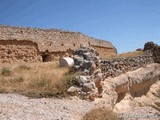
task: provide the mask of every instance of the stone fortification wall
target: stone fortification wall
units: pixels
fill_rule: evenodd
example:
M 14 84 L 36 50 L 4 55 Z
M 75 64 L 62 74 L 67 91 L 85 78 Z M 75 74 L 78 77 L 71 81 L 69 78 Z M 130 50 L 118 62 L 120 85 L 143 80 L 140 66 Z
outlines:
M 8 63 L 29 62 L 37 62 L 41 61 L 41 59 L 38 49 L 37 44 L 31 41 L 25 40 L 18 41 L 16 40 L 0 40 L 0 63 Z
M 42 52 L 46 52 L 47 50 L 47 54 L 51 53 L 51 58 L 54 58 L 54 51 L 56 55 L 56 53 L 59 52 L 73 51 L 77 49 L 81 46 L 91 46 L 98 50 L 98 51 L 100 54 L 100 56 L 106 57 L 109 55 L 117 53 L 115 48 L 110 42 L 96 39 L 92 38 L 80 33 L 76 32 L 71 32 L 54 29 L 44 29 L 28 28 L 12 27 L 0 25 L 0 39 L 5 40 L 10 40 L 14 39 L 18 40 L 22 40 L 27 39 L 25 40 L 30 40 L 37 43 L 39 51 Z
M 127 72 L 130 71 L 135 70 L 141 67 L 145 67 L 148 64 L 154 63 L 154 61 L 152 55 L 144 55 L 140 56 L 134 57 L 123 58 L 119 58 L 111 60 L 105 60 L 101 61 L 101 67 L 102 71 L 105 75 L 107 77 L 111 76 L 114 77 Z

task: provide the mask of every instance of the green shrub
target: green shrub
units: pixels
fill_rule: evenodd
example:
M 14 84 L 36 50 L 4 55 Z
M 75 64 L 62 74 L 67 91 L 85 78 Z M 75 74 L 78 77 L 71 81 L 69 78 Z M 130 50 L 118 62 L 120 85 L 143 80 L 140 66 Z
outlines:
M 2 68 L 1 73 L 2 75 L 6 76 L 10 76 L 11 74 L 11 70 L 10 72 L 9 68 Z
M 63 78 L 55 83 L 55 89 L 56 87 L 55 91 L 55 95 L 60 97 L 64 97 L 68 96 L 67 89 L 68 91 L 68 88 L 75 84 L 74 82 L 75 74 L 67 74 L 63 76 Z

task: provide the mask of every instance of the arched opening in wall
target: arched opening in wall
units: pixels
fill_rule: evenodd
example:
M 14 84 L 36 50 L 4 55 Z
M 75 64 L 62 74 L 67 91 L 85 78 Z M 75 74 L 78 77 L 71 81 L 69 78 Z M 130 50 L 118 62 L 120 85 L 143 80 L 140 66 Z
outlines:
M 62 46 L 64 46 L 63 42 L 61 45 Z
M 9 49 L 7 52 L 7 54 L 11 54 L 13 52 Z
M 42 55 L 42 61 L 44 62 L 48 62 L 48 55 Z
M 42 61 L 45 62 L 51 61 L 50 56 L 49 54 L 43 54 L 41 55 L 42 57 Z

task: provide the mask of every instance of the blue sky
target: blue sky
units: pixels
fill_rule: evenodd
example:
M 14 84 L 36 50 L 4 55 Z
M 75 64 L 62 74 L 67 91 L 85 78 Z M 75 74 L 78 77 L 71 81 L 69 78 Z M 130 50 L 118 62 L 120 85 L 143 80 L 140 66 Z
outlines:
M 117 49 L 119 53 L 133 51 L 139 48 L 143 48 L 144 44 L 148 41 L 152 41 L 160 45 L 160 0 L 0 0 L 0 24 L 15 26 L 33 27 L 40 28 L 55 28 L 67 30 L 80 32 L 96 38 L 107 40 L 113 43 L 113 44 Z

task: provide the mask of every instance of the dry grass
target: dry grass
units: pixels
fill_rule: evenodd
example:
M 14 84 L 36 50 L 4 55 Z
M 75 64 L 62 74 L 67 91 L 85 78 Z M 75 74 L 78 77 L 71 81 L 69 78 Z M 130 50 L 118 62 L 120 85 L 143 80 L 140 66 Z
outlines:
M 119 54 L 111 56 L 107 58 L 103 58 L 106 59 L 114 59 L 119 58 L 130 57 L 134 57 L 139 56 L 144 54 L 144 52 L 142 51 L 133 51 L 135 52 L 131 52 Z
M 106 108 L 97 108 L 99 109 L 94 109 L 92 110 L 83 117 L 82 120 L 118 120 L 118 119 L 115 113 L 114 113 L 110 110 L 109 110 Z
M 72 85 L 72 81 L 74 77 L 74 74 L 65 74 L 68 73 L 68 69 L 66 68 L 59 68 L 58 63 L 59 62 L 49 62 L 47 63 L 34 63 L 28 64 L 30 63 L 24 64 L 1 64 L 0 67 L 1 72 L 0 79 L 0 93 L 17 93 L 25 95 L 31 97 L 57 97 L 66 96 L 67 94 L 66 92 L 69 86 Z

